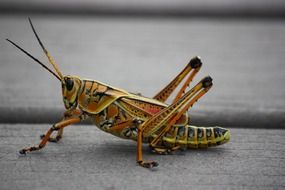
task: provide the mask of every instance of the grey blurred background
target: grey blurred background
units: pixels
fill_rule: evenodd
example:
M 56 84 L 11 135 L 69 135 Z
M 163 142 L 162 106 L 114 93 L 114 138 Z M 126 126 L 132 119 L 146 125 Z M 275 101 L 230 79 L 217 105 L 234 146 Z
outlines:
M 34 36 L 28 23 L 27 16 L 31 17 L 38 32 L 43 41 L 59 65 L 64 74 L 74 74 L 84 78 L 91 78 L 133 92 L 139 92 L 146 96 L 151 97 L 167 84 L 188 62 L 193 56 L 200 55 L 204 64 L 194 83 L 206 75 L 210 75 L 214 80 L 214 86 L 209 93 L 190 110 L 193 124 L 206 125 L 216 125 L 237 127 L 284 128 L 285 99 L 284 76 L 285 66 L 284 62 L 285 54 L 285 2 L 281 0 L 266 1 L 262 0 L 228 0 L 204 1 L 192 0 L 164 1 L 160 0 L 144 1 L 118 0 L 100 1 L 82 0 L 84 1 L 50 0 L 38 1 L 34 0 L 22 1 L 13 0 L 5 1 L 1 0 L 0 5 L 0 34 L 1 38 L 0 47 L 0 112 L 0 122 L 5 123 L 45 123 L 56 122 L 61 116 L 64 110 L 61 95 L 61 90 L 60 86 L 53 76 L 44 70 L 23 54 L 9 44 L 5 39 L 9 38 L 17 43 L 44 62 L 48 63 Z

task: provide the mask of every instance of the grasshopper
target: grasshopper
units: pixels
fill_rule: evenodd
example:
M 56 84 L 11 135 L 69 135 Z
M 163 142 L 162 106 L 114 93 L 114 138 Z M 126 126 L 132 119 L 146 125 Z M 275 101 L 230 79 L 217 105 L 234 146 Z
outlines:
M 134 140 L 137 144 L 137 153 L 136 160 L 139 165 L 148 168 L 157 167 L 158 163 L 154 161 L 144 161 L 142 151 L 142 144 L 147 143 L 153 152 L 160 154 L 167 154 L 179 149 L 184 150 L 190 148 L 203 148 L 223 144 L 229 141 L 230 137 L 230 130 L 219 127 L 198 127 L 190 125 L 190 121 L 187 110 L 199 99 L 212 87 L 212 78 L 208 76 L 204 78 L 191 89 L 186 91 L 188 86 L 202 66 L 201 58 L 197 57 L 192 58 L 183 70 L 166 86 L 156 94 L 152 99 L 138 94 L 128 92 L 122 89 L 116 88 L 95 80 L 86 79 L 82 79 L 77 76 L 63 75 L 54 60 L 41 41 L 29 17 L 29 22 L 31 26 L 32 30 L 55 72 L 49 68 L 15 43 L 8 39 L 7 40 L 43 67 L 57 78 L 61 82 L 63 100 L 66 110 L 62 120 L 55 124 L 43 135 L 41 135 L 41 141 L 38 145 L 22 149 L 18 153 L 23 154 L 45 148 L 46 142 L 57 142 L 62 138 L 64 128 L 88 118 L 100 129 L 121 138 Z M 175 90 L 184 81 L 170 105 L 164 102 L 173 94 Z M 51 135 L 56 132 L 55 136 Z

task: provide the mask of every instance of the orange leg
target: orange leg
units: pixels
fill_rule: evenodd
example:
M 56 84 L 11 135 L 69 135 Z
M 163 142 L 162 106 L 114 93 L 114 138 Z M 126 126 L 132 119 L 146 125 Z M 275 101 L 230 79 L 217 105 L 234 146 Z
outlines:
M 191 100 L 184 106 L 182 110 L 181 110 L 172 118 L 164 129 L 154 138 L 150 144 L 150 147 L 154 149 L 154 151 L 160 154 L 168 153 L 173 151 L 179 149 L 179 146 L 176 146 L 170 149 L 168 149 L 164 147 L 158 147 L 157 145 L 158 143 L 161 139 L 171 128 L 182 115 L 184 113 L 191 107 L 192 107 L 194 103 L 204 95 L 210 89 L 211 85 L 209 86 L 204 86 L 204 88 L 206 88 L 201 91 Z M 209 84 L 204 84 L 207 85 Z
M 138 128 L 137 141 L 137 163 L 141 166 L 147 168 L 157 167 L 158 165 L 158 163 L 154 161 L 144 161 L 142 155 L 142 137 L 143 133 L 141 127 Z
M 82 114 L 80 110 L 79 109 L 75 109 L 77 110 L 68 111 L 64 113 L 64 117 L 62 121 L 66 120 L 66 118 L 69 118 L 76 115 L 80 115 Z M 48 141 L 51 142 L 57 143 L 55 142 L 57 142 L 62 138 L 63 134 L 63 128 L 62 128 L 58 130 L 56 136 L 54 137 L 49 137 Z M 43 134 L 39 136 L 41 137 L 39 138 L 43 139 L 45 136 L 45 134 Z
M 195 86 L 174 103 L 160 111 L 160 112 L 153 116 L 138 127 L 137 146 L 137 161 L 141 166 L 151 168 L 149 167 L 154 167 L 158 165 L 155 161 L 143 161 L 142 154 L 142 140 L 143 136 L 146 137 L 151 137 L 159 131 L 161 131 L 151 144 L 151 145 L 155 146 L 162 136 L 172 127 L 185 111 L 189 108 L 203 95 L 211 88 L 212 84 L 212 79 L 209 77 L 205 77 Z M 178 147 L 174 147 L 175 149 Z
M 34 146 L 27 148 L 25 148 L 19 151 L 20 154 L 26 154 L 26 152 L 31 152 L 33 151 L 42 149 L 46 144 L 49 139 L 51 134 L 55 131 L 58 131 L 69 125 L 80 122 L 83 119 L 80 117 L 76 117 L 78 118 L 69 118 L 59 122 L 59 123 L 54 124 L 47 132 L 40 143 L 39 144 L 39 145 Z
M 191 73 L 179 91 L 175 98 L 173 102 L 174 102 L 183 96 L 185 90 L 193 79 L 196 74 L 200 69 L 202 65 L 202 63 L 199 57 L 195 57 L 193 58 L 192 58 L 185 68 L 173 79 L 169 84 L 153 97 L 155 99 L 162 102 L 165 102 L 178 86 L 190 72 L 192 72 Z

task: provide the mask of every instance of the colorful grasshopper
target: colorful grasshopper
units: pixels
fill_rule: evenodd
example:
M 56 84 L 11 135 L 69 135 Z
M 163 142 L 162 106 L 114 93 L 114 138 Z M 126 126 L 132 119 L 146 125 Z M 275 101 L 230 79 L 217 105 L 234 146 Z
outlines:
M 89 117 L 98 128 L 104 131 L 125 139 L 131 139 L 137 141 L 137 163 L 142 166 L 149 168 L 158 166 L 158 163 L 153 161 L 144 161 L 142 157 L 142 143 L 148 143 L 151 149 L 155 152 L 161 154 L 166 154 L 179 149 L 184 150 L 188 148 L 200 148 L 218 145 L 228 142 L 230 138 L 230 134 L 229 130 L 219 127 L 197 127 L 189 125 L 189 117 L 187 113 L 188 109 L 212 87 L 212 80 L 210 76 L 206 77 L 190 90 L 185 93 L 186 88 L 200 69 L 202 64 L 199 57 L 194 57 L 180 73 L 164 88 L 152 98 L 149 98 L 107 85 L 98 81 L 86 79 L 81 79 L 76 76 L 63 76 L 57 65 L 42 43 L 36 32 L 30 19 L 29 20 L 30 24 L 35 35 L 46 56 L 56 72 L 54 72 L 16 44 L 8 39 L 7 40 L 55 76 L 61 82 L 63 99 L 66 110 L 64 114 L 63 120 L 53 125 L 45 134 L 41 136 L 41 141 L 37 146 L 21 149 L 20 154 L 42 149 L 46 145 L 47 141 L 54 142 L 58 142 L 62 137 L 64 127 L 77 123 Z M 187 75 L 188 77 L 170 105 L 164 103 Z M 56 137 L 51 137 L 52 133 L 57 131 Z

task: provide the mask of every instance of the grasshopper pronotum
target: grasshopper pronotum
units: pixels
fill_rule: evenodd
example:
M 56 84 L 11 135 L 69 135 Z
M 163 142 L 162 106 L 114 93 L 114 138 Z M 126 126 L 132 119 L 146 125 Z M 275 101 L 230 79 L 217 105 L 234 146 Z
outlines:
M 229 141 L 230 137 L 230 131 L 220 127 L 196 127 L 189 124 L 189 118 L 187 110 L 212 87 L 212 80 L 209 76 L 204 78 L 191 89 L 185 92 L 187 87 L 201 67 L 202 63 L 199 57 L 193 57 L 183 70 L 165 87 L 161 90 L 152 98 L 148 98 L 141 95 L 128 92 L 124 90 L 107 85 L 98 81 L 86 79 L 82 79 L 76 76 L 68 75 L 64 76 L 38 36 L 30 19 L 29 20 L 30 24 L 35 35 L 39 43 L 55 72 L 50 69 L 29 53 L 7 38 L 7 40 L 51 73 L 61 82 L 63 99 L 66 110 L 63 117 L 63 120 L 53 125 L 45 134 L 41 136 L 41 141 L 38 145 L 20 150 L 20 154 L 42 149 L 46 145 L 47 141 L 54 142 L 58 142 L 62 137 L 63 133 L 63 129 L 71 124 L 77 123 L 89 117 L 97 127 L 106 132 L 125 139 L 131 139 L 137 141 L 137 163 L 142 166 L 149 168 L 158 166 L 158 163 L 153 161 L 144 161 L 142 157 L 142 143 L 148 143 L 151 149 L 155 152 L 161 154 L 166 154 L 179 149 L 184 150 L 188 148 L 196 148 L 212 146 L 223 144 Z M 186 80 L 176 95 L 172 103 L 167 105 L 165 102 L 178 86 L 186 77 Z M 57 134 L 53 137 L 50 135 L 57 130 Z

